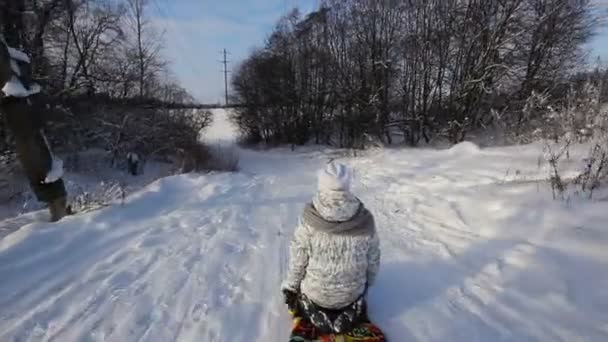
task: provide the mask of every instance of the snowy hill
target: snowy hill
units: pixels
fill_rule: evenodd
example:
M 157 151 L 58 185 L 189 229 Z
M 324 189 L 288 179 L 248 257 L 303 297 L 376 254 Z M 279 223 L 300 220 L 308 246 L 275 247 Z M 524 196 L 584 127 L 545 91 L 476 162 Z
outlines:
M 288 243 L 300 210 L 315 190 L 315 171 L 331 157 L 339 156 L 339 151 L 295 151 L 278 149 L 264 152 L 241 151 L 241 173 L 177 176 L 161 179 L 129 198 L 124 204 L 69 218 L 58 224 L 32 223 L 0 240 L 0 341 L 285 341 L 290 325 L 278 287 L 286 270 Z M 608 214 L 606 202 L 552 202 L 549 190 L 535 180 L 543 177 L 535 164 L 540 150 L 538 145 L 480 150 L 468 142 L 447 150 L 376 150 L 358 158 L 341 158 L 356 169 L 355 191 L 376 216 L 383 251 L 380 275 L 370 295 L 370 316 L 385 330 L 392 341 L 608 341 Z

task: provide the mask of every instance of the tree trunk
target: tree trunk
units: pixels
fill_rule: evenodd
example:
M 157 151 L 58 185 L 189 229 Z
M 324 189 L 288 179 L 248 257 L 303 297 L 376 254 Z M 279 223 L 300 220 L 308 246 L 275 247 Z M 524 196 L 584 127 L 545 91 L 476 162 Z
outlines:
M 52 220 L 57 220 L 67 214 L 65 187 L 61 178 L 52 182 L 46 182 L 45 180 L 53 165 L 53 156 L 42 130 L 43 126 L 42 113 L 45 107 L 39 94 L 26 97 L 16 97 L 9 94 L 2 94 L 3 96 L 0 101 L 0 111 L 5 117 L 7 125 L 15 138 L 18 158 L 24 170 L 33 191 L 39 200 L 49 204 Z M 19 44 L 22 33 L 22 12 L 15 10 L 23 8 L 23 1 L 10 1 L 4 8 L 0 8 L 3 19 L 9 18 L 11 19 L 3 22 L 3 28 L 8 35 L 6 40 L 17 46 L 23 46 Z M 14 79 L 30 79 L 29 68 L 20 68 L 21 75 L 17 75 L 11 66 L 11 57 L 7 46 L 1 41 L 0 46 L 0 85 L 4 86 L 8 82 Z M 25 88 L 29 88 L 30 84 L 23 81 Z

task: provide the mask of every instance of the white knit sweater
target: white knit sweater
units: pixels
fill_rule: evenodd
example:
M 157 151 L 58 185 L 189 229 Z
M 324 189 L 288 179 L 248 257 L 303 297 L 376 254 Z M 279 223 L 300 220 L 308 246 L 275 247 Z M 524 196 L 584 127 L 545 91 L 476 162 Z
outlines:
M 380 260 L 379 240 L 375 230 L 373 217 L 355 196 L 347 192 L 339 191 L 318 193 L 313 202 L 312 210 L 322 219 L 313 220 L 307 219 L 306 213 L 301 217 L 290 245 L 289 271 L 282 287 L 295 291 L 299 290 L 319 306 L 331 309 L 337 309 L 345 307 L 357 300 L 364 293 L 366 286 L 372 285 L 378 272 Z

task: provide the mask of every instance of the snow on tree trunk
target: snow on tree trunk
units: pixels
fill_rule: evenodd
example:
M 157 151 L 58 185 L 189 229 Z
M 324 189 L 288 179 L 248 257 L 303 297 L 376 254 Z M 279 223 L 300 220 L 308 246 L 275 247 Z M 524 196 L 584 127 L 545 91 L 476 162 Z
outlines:
M 26 89 L 26 88 L 19 79 L 14 75 L 8 82 L 6 82 L 2 89 L 5 96 L 10 96 L 23 98 L 24 97 L 28 97 L 32 95 L 38 94 L 41 90 L 41 88 L 38 84 L 34 83 L 30 86 L 30 89 Z
M 63 177 L 64 172 L 63 165 L 63 161 L 57 157 L 53 157 L 51 170 L 48 172 L 46 177 L 44 181 L 45 184 L 49 184 L 57 181 Z

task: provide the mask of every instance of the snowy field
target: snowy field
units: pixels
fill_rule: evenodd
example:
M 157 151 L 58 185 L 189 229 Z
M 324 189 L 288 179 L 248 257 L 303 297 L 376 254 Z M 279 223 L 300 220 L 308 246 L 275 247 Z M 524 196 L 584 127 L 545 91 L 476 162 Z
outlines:
M 390 341 L 608 341 L 608 201 L 552 201 L 549 189 L 537 180 L 546 177 L 537 167 L 540 145 L 484 149 L 467 142 L 446 150 L 416 149 L 371 151 L 357 158 L 345 157 L 338 150 L 299 150 L 241 151 L 241 172 L 175 176 L 162 179 L 129 197 L 124 204 L 69 218 L 57 224 L 32 223 L 0 240 L 0 341 L 286 341 L 290 324 L 278 287 L 286 271 L 288 243 L 301 208 L 315 191 L 315 171 L 330 158 L 338 158 L 356 169 L 355 191 L 375 214 L 382 245 L 382 266 L 377 282 L 370 294 L 370 315 L 386 332 Z
M 238 131 L 230 121 L 228 112 L 222 109 L 212 109 L 213 121 L 211 125 L 202 133 L 201 140 L 210 145 L 218 144 L 222 145 L 235 143 L 236 138 L 238 134 Z

